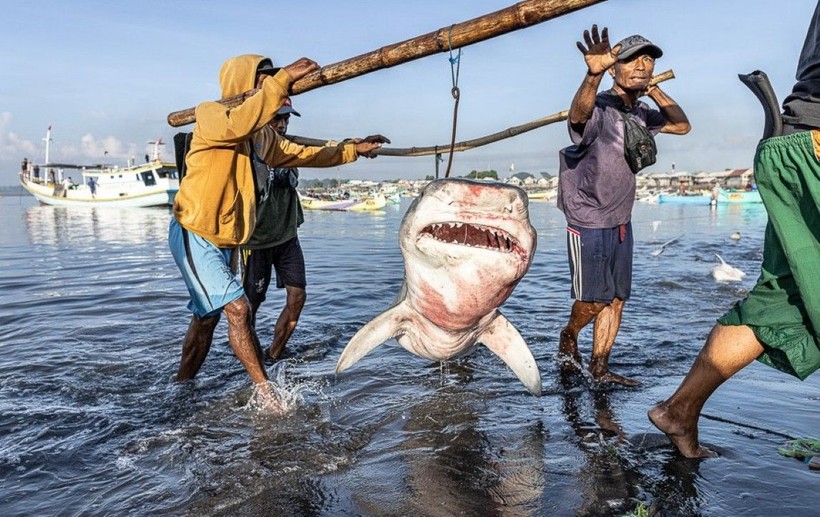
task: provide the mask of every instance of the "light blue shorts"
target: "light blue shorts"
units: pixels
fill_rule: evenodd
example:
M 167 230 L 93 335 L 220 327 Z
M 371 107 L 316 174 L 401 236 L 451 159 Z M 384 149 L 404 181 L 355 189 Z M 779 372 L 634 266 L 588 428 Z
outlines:
M 203 318 L 220 314 L 224 306 L 245 295 L 242 284 L 230 267 L 232 248 L 219 248 L 201 236 L 183 229 L 173 217 L 170 224 L 168 241 L 171 253 L 182 275 L 191 297 L 187 308 L 199 318 Z

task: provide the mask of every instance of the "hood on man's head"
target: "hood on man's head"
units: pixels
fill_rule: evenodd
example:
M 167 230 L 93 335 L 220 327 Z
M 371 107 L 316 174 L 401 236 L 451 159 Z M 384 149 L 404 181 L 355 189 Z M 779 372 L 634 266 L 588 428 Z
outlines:
M 622 40 L 616 44 L 621 46 L 618 55 L 618 61 L 625 61 L 634 56 L 640 53 L 645 53 L 655 59 L 659 58 L 663 55 L 663 51 L 649 40 L 640 35 L 632 35 Z
M 246 54 L 233 57 L 225 61 L 221 68 L 219 75 L 220 84 L 223 98 L 235 96 L 255 88 L 257 71 L 264 61 L 272 65 L 271 60 L 265 56 L 252 54 Z

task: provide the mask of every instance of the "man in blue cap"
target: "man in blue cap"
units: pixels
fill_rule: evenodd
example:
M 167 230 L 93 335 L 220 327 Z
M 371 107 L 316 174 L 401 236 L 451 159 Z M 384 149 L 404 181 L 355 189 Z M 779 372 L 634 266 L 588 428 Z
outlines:
M 560 151 L 558 206 L 566 216 L 568 250 L 574 302 L 569 321 L 560 336 L 559 352 L 563 368 L 578 371 L 582 363 L 577 344 L 578 332 L 594 320 L 592 356 L 588 368 L 595 381 L 633 386 L 640 382 L 608 371 L 608 359 L 621 323 L 623 307 L 631 292 L 633 241 L 631 223 L 631 213 L 635 196 L 635 172 L 654 162 L 654 135 L 660 132 L 682 135 L 689 132 L 690 125 L 685 114 L 675 101 L 655 85 L 650 85 L 655 61 L 663 55 L 662 50 L 643 36 L 633 34 L 610 48 L 607 27 L 600 34 L 594 24 L 592 30 L 584 32 L 585 43 L 576 43 L 587 65 L 587 72 L 571 104 L 568 119 L 569 134 L 574 145 Z M 607 71 L 614 80 L 613 88 L 597 94 L 599 86 Z M 659 108 L 653 109 L 638 99 L 646 94 Z M 640 145 L 632 146 L 633 134 L 643 134 Z
M 296 230 L 304 221 L 304 215 L 296 188 L 298 184 L 299 172 L 296 167 L 286 168 L 268 168 L 265 190 L 257 206 L 258 222 L 251 239 L 243 246 L 243 257 L 245 264 L 243 287 L 251 305 L 252 315 L 252 325 L 255 329 L 257 312 L 265 298 L 275 268 L 277 287 L 286 289 L 286 302 L 275 324 L 273 341 L 264 356 L 273 361 L 280 356 L 296 326 L 306 299 L 306 271 L 304 257 Z M 291 116 L 301 116 L 293 107 L 288 97 L 269 125 L 278 135 L 285 137 Z M 265 165 L 255 163 L 255 167 Z

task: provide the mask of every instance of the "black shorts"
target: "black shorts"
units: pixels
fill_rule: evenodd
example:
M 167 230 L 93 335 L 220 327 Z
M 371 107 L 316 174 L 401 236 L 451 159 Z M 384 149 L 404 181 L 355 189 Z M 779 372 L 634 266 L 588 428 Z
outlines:
M 245 258 L 245 271 L 243 283 L 245 293 L 252 304 L 264 302 L 272 276 L 272 270 L 276 271 L 276 286 L 281 289 L 286 286 L 297 287 L 304 289 L 306 285 L 306 271 L 304 257 L 298 237 L 294 238 L 274 247 L 254 250 L 244 250 Z
M 619 227 L 602 229 L 592 229 L 571 225 L 567 227 L 568 256 L 572 280 L 571 295 L 575 300 L 587 302 L 612 302 L 615 297 L 625 301 L 631 296 L 633 241 L 631 222 Z

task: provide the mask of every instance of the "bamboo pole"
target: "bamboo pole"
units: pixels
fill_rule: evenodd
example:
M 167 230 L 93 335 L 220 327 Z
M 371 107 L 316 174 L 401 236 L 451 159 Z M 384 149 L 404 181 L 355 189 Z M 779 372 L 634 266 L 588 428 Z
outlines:
M 295 82 L 290 89 L 294 96 L 325 85 L 337 83 L 348 79 L 431 55 L 463 47 L 543 22 L 606 0 L 524 0 L 504 9 L 391 45 L 333 64 L 325 66 Z M 170 113 L 167 118 L 169 125 L 176 127 L 195 122 L 194 107 Z M 236 107 L 258 90 L 250 90 L 242 94 L 217 101 L 229 107 Z
M 550 115 L 482 137 L 456 143 L 454 147 L 454 152 L 461 152 L 509 138 L 551 124 L 568 119 L 568 109 L 560 112 Z M 434 146 L 402 148 L 395 148 L 383 147 L 374 151 L 373 154 L 383 156 L 405 156 L 410 157 L 427 156 L 437 154 L 448 154 L 450 150 L 450 143 Z M 288 135 L 289 139 L 301 145 L 322 146 L 326 144 L 327 140 L 303 137 L 296 135 Z M 675 78 L 673 70 L 668 70 L 652 77 L 650 84 L 654 85 Z

